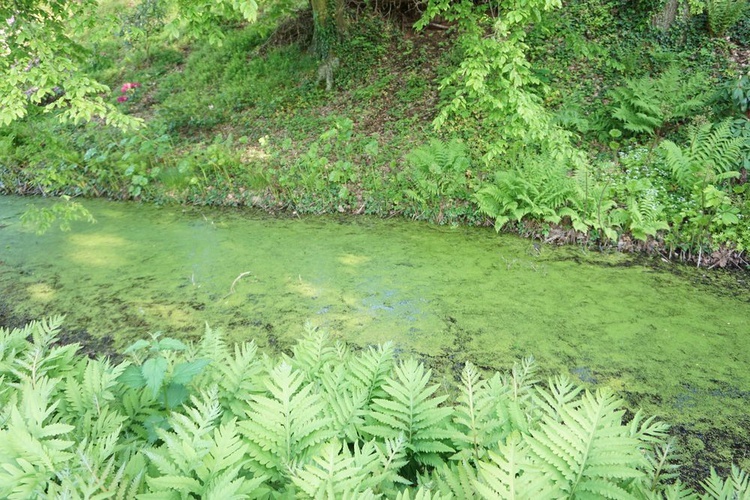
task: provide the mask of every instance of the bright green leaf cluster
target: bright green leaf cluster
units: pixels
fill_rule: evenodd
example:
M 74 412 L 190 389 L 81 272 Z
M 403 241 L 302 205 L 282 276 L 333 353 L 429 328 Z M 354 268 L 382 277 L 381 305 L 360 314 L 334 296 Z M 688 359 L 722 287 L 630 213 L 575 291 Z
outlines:
M 469 362 L 462 371 L 457 401 L 431 380 L 431 372 L 413 358 L 398 359 L 391 345 L 354 352 L 312 328 L 289 356 L 281 360 L 257 356 L 253 343 L 230 349 L 219 334 L 209 329 L 197 346 L 155 335 L 150 341 L 138 341 L 127 351 L 128 360 L 117 365 L 76 355 L 77 345 L 56 345 L 61 317 L 12 330 L 0 329 L 0 497 L 14 499 L 45 498 L 269 498 L 475 498 L 699 498 L 677 480 L 672 441 L 664 441 L 666 426 L 638 413 L 625 425 L 621 400 L 605 391 L 590 394 L 561 376 L 544 388 L 535 381 L 533 360 L 525 360 L 508 374 L 486 378 Z M 714 474 L 706 481 L 704 499 L 737 498 L 750 492 L 747 474 L 735 468 L 727 481 Z M 190 396 L 169 402 L 168 391 L 178 384 Z

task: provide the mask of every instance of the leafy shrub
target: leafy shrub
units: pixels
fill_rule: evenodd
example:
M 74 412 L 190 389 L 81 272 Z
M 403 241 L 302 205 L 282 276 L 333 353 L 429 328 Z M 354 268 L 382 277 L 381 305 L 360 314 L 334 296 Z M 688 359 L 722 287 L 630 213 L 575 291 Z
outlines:
M 708 29 L 711 36 L 717 37 L 721 37 L 740 20 L 748 8 L 748 4 L 747 0 L 706 0 L 706 9 Z
M 469 200 L 469 189 L 468 182 L 471 175 L 471 161 L 466 147 L 462 141 L 455 139 L 448 142 L 444 142 L 438 139 L 432 139 L 428 145 L 417 147 L 406 155 L 407 167 L 400 175 L 407 185 L 405 192 L 406 196 L 417 204 L 418 211 L 442 222 L 446 209 L 455 212 L 457 207 L 450 206 Z M 437 209 L 438 214 L 430 213 Z
M 707 76 L 699 72 L 690 74 L 686 79 L 683 69 L 674 65 L 657 78 L 647 77 L 626 80 L 626 86 L 613 88 L 610 92 L 614 108 L 612 115 L 627 130 L 636 134 L 662 135 L 662 129 L 683 120 L 690 118 L 706 105 L 710 96 Z
M 686 147 L 681 147 L 669 140 L 663 141 L 660 146 L 665 161 L 672 173 L 673 177 L 680 187 L 687 190 L 694 189 L 702 190 L 710 184 L 726 185 L 727 180 L 739 176 L 738 168 L 745 139 L 733 135 L 730 121 L 725 121 L 715 125 L 710 123 L 691 128 L 689 142 Z
M 574 206 L 580 201 L 577 181 L 569 176 L 567 166 L 554 160 L 548 156 L 540 156 L 527 159 L 522 165 L 511 170 L 495 172 L 494 182 L 488 183 L 478 190 L 475 197 L 481 212 L 495 220 L 495 227 L 498 231 L 510 220 L 520 221 L 525 217 L 548 222 L 559 223 L 563 216 L 573 214 L 565 208 Z
M 165 337 L 136 342 L 127 352 L 128 359 L 119 363 L 79 356 L 75 344 L 61 346 L 56 343 L 61 317 L 11 330 L 0 328 L 0 495 L 4 498 L 264 498 L 268 496 L 311 498 L 510 498 L 696 498 L 695 493 L 675 479 L 673 443 L 665 441 L 667 426 L 638 413 L 626 424 L 621 400 L 608 391 L 587 392 L 564 377 L 556 377 L 545 389 L 536 382 L 533 360 L 527 359 L 508 374 L 485 377 L 469 362 L 463 369 L 455 401 L 431 380 L 431 372 L 414 359 L 398 359 L 391 344 L 354 352 L 311 328 L 290 355 L 277 359 L 259 356 L 253 342 L 229 347 L 218 333 L 209 329 L 196 346 Z M 735 468 L 727 481 L 714 474 L 705 482 L 706 498 L 733 498 L 750 493 L 747 474 Z M 171 390 L 181 393 L 172 404 L 163 404 Z

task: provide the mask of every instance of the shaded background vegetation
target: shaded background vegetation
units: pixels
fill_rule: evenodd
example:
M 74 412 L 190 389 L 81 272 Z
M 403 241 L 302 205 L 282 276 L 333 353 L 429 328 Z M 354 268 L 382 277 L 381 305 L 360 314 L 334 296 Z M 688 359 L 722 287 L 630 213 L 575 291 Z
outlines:
M 108 129 L 95 121 L 80 125 L 63 124 L 33 105 L 29 116 L 0 130 L 0 188 L 7 193 L 63 194 L 168 202 L 254 206 L 297 213 L 341 212 L 407 216 L 443 223 L 490 224 L 551 242 L 575 242 L 651 251 L 712 266 L 743 265 L 750 234 L 746 181 L 750 151 L 748 47 L 750 24 L 744 2 L 695 2 L 690 6 L 607 0 L 525 4 L 353 3 L 345 10 L 345 24 L 323 33 L 308 8 L 283 3 L 262 13 L 255 24 L 226 17 L 219 29 L 221 39 L 175 39 L 161 28 L 174 14 L 157 0 L 140 3 L 102 2 L 100 12 L 102 30 L 119 25 L 119 32 L 89 32 L 88 72 L 113 90 L 104 98 L 146 124 L 134 133 Z M 320 81 L 335 58 L 331 91 Z

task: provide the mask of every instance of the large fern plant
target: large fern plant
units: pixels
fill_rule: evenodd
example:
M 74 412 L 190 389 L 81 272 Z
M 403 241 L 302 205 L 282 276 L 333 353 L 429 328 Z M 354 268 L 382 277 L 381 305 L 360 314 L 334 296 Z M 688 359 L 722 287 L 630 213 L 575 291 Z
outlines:
M 581 193 L 575 179 L 569 175 L 568 166 L 564 163 L 557 161 L 550 155 L 526 156 L 517 166 L 508 170 L 500 170 L 496 172 L 493 181 L 485 183 L 476 193 L 474 198 L 481 212 L 495 220 L 495 229 L 499 231 L 509 222 L 514 221 L 518 222 L 526 218 L 548 222 L 559 223 L 563 216 L 574 214 L 572 208 L 581 203 Z
M 230 349 L 217 332 L 209 330 L 199 344 L 175 350 L 180 341 L 164 338 L 136 346 L 152 345 L 146 353 L 135 348 L 121 364 L 78 356 L 76 345 L 58 346 L 55 339 L 62 319 L 58 318 L 13 330 L 0 329 L 0 498 L 178 499 L 311 498 L 319 499 L 576 498 L 698 498 L 698 494 L 675 481 L 673 443 L 665 440 L 666 426 L 637 414 L 628 424 L 623 421 L 622 401 L 607 391 L 586 392 L 562 376 L 541 387 L 535 378 L 533 360 L 525 360 L 508 374 L 485 377 L 468 362 L 455 389 L 433 383 L 430 371 L 412 358 L 397 359 L 391 346 L 354 351 L 311 329 L 290 355 L 279 359 L 258 355 L 252 342 Z M 750 493 L 748 475 L 736 468 L 728 480 L 713 474 L 704 483 L 703 499 L 746 498 Z M 174 384 L 175 372 L 188 397 L 177 405 L 166 405 L 156 383 Z M 133 384 L 134 366 L 145 383 Z
M 441 223 L 445 217 L 463 215 L 467 207 L 456 206 L 456 200 L 466 202 L 469 197 L 469 182 L 471 174 L 471 160 L 465 144 L 456 138 L 446 142 L 433 138 L 428 144 L 415 148 L 406 155 L 407 167 L 399 176 L 406 185 L 404 193 L 418 208 L 417 215 L 435 219 Z
M 723 37 L 729 29 L 733 27 L 742 17 L 747 10 L 749 5 L 747 0 L 705 0 L 708 29 L 711 36 L 718 37 Z
M 646 76 L 639 78 L 626 80 L 625 85 L 611 89 L 609 96 L 613 102 L 612 117 L 625 129 L 634 134 L 661 135 L 664 129 L 681 121 L 690 118 L 701 110 L 708 102 L 712 94 L 706 90 L 708 86 L 708 77 L 702 73 L 695 73 L 687 78 L 680 67 L 674 65 L 657 77 Z

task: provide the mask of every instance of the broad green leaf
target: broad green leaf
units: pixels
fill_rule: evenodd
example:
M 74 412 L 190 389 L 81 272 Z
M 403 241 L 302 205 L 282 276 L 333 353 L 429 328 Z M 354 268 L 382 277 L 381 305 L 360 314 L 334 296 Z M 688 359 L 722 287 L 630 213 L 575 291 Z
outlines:
M 123 351 L 123 354 L 126 354 L 137 351 L 144 348 L 148 347 L 150 344 L 149 342 L 143 339 L 140 339 L 132 344 L 127 348 Z
M 150 388 L 154 396 L 156 396 L 160 390 L 166 374 L 167 366 L 167 361 L 163 357 L 149 358 L 141 368 L 141 370 L 146 386 Z
M 210 360 L 206 359 L 199 359 L 194 361 L 180 363 L 174 367 L 171 379 L 173 383 L 186 385 L 210 363 Z
M 141 371 L 141 367 L 133 365 L 129 365 L 118 378 L 117 380 L 122 383 L 134 389 L 140 389 L 146 385 L 146 381 Z
M 187 349 L 187 345 L 180 341 L 176 339 L 167 337 L 162 339 L 158 341 L 157 346 L 158 350 L 162 350 L 183 351 Z
M 172 382 L 167 386 L 166 391 L 166 404 L 169 409 L 173 409 L 181 405 L 189 396 L 189 392 L 184 385 Z

